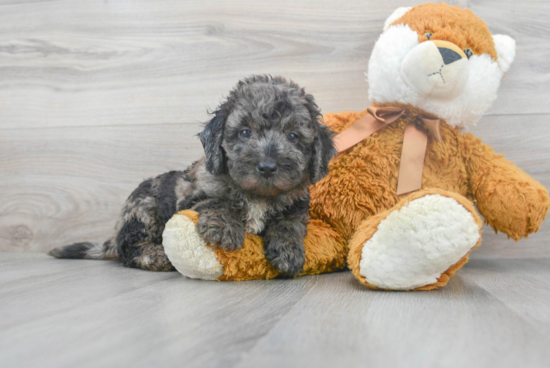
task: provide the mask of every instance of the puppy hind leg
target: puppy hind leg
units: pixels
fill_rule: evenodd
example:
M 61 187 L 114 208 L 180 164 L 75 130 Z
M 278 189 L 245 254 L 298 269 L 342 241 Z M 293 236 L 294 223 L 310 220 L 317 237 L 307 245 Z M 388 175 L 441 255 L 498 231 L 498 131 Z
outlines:
M 171 271 L 175 270 L 164 253 L 164 249 L 162 245 L 162 236 L 157 233 L 163 234 L 164 226 L 157 227 L 158 224 L 152 222 L 147 225 L 135 218 L 131 218 L 125 221 L 118 232 L 116 240 L 119 247 L 119 260 L 127 267 L 155 271 Z
M 174 268 L 166 255 L 162 244 L 157 244 L 149 242 L 144 242 L 138 245 L 142 250 L 141 254 L 133 259 L 134 264 L 139 268 L 146 270 L 159 272 L 170 271 L 175 271 L 175 268 Z

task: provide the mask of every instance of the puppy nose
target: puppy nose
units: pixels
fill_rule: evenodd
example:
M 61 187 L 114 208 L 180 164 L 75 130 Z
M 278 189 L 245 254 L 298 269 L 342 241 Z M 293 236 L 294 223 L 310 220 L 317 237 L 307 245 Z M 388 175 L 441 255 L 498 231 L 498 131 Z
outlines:
M 260 174 L 261 175 L 265 177 L 269 177 L 273 175 L 277 170 L 277 165 L 275 162 L 267 161 L 262 161 L 257 164 L 256 169 Z
M 447 65 L 452 63 L 458 60 L 462 59 L 462 56 L 456 52 L 448 48 L 442 47 L 438 47 L 438 49 L 443 59 L 444 64 Z

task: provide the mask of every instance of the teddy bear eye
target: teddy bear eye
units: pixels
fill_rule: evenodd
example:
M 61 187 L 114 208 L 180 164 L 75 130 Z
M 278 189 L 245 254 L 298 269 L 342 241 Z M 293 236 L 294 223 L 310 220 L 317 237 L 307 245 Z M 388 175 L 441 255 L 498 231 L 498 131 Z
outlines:
M 431 39 L 432 33 L 425 33 L 424 35 L 429 41 L 430 37 Z
M 464 51 L 464 52 L 468 59 L 473 55 L 473 51 L 471 49 L 467 48 Z

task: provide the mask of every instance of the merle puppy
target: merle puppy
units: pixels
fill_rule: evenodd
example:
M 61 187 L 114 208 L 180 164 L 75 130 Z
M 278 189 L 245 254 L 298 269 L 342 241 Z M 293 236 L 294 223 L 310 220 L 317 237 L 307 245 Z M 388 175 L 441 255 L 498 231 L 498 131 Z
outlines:
M 239 82 L 199 135 L 206 156 L 193 164 L 186 171 L 172 171 L 145 181 L 133 192 L 125 203 L 115 236 L 101 245 L 84 242 L 53 249 L 49 255 L 60 258 L 117 259 L 126 266 L 156 271 L 170 271 L 174 269 L 163 250 L 162 235 L 166 222 L 179 210 L 192 209 L 200 213 L 196 230 L 206 242 L 229 251 L 242 248 L 246 231 L 263 237 L 266 260 L 282 274 L 290 276 L 301 272 L 305 261 L 303 241 L 308 220 L 309 186 L 318 181 L 326 174 L 329 161 L 335 153 L 331 133 L 321 122 L 321 115 L 312 95 L 307 94 L 296 84 L 281 77 L 253 76 Z

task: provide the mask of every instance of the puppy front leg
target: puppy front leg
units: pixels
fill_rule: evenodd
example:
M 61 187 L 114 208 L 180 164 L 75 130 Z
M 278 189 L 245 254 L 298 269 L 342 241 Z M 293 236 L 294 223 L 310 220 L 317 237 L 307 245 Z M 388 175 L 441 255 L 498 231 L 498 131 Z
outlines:
M 293 276 L 302 272 L 305 261 L 305 250 L 303 240 L 307 232 L 305 222 L 300 219 L 280 219 L 268 224 L 262 236 L 264 243 L 264 253 L 267 260 L 278 272 L 285 276 Z
M 240 218 L 240 211 L 234 209 L 226 201 L 215 199 L 211 199 L 199 203 L 193 209 L 199 213 L 199 218 L 196 227 L 197 231 L 204 241 L 214 247 L 218 247 L 228 251 L 236 250 L 241 248 L 244 242 L 245 234 L 245 230 L 242 222 Z

